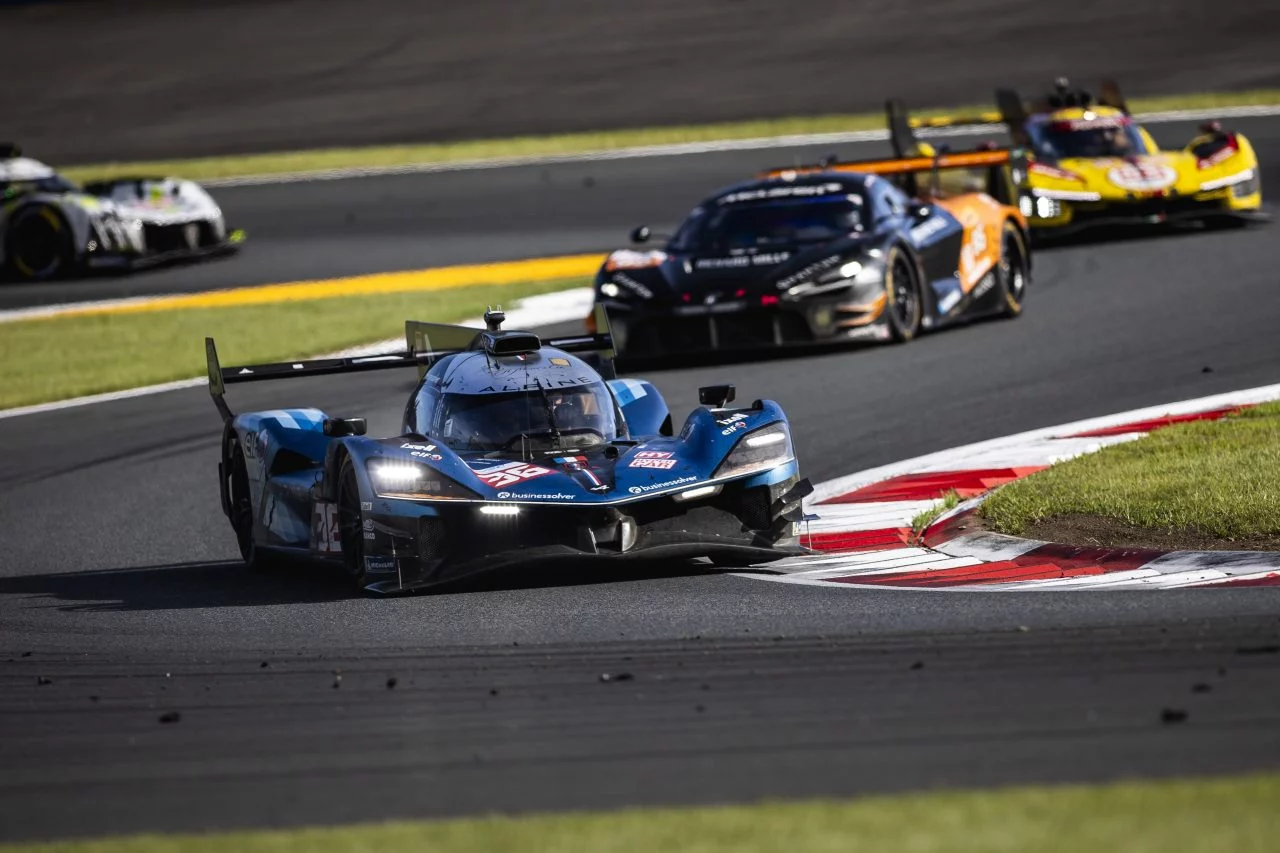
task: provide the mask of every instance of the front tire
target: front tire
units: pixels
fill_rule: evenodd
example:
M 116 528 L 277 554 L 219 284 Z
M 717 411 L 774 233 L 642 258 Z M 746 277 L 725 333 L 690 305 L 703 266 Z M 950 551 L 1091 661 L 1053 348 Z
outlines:
M 913 339 L 920 330 L 923 314 L 923 301 L 915 266 L 910 257 L 902 248 L 895 246 L 889 252 L 885 267 L 886 313 L 891 337 L 894 342 L 904 343 Z
M 1030 281 L 1030 257 L 1027 247 L 1027 242 L 1021 230 L 1012 221 L 1006 221 L 1002 233 L 1002 244 L 1001 255 L 995 270 L 999 299 L 996 315 L 1007 318 L 1014 318 L 1022 313 L 1026 289 Z
M 76 258 L 71 230 L 65 218 L 54 208 L 45 204 L 34 204 L 17 211 L 10 223 L 6 237 L 7 264 L 15 276 L 24 281 L 45 281 L 70 273 L 74 267 Z
M 367 582 L 364 548 L 364 522 L 357 479 L 353 461 L 347 455 L 340 468 L 337 504 L 339 534 L 344 566 L 357 589 L 363 590 Z
M 278 561 L 275 555 L 263 550 L 257 545 L 254 533 L 254 517 L 247 468 L 243 452 L 238 441 L 233 440 L 230 455 L 230 481 L 229 488 L 232 525 L 242 558 L 249 569 L 254 572 L 263 572 L 274 568 Z

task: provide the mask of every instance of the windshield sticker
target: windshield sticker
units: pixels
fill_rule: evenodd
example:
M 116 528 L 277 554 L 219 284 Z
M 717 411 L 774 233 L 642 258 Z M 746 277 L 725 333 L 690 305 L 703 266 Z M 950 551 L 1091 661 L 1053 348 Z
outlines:
M 494 488 L 500 488 L 531 479 L 553 473 L 551 469 L 529 464 L 517 462 L 512 462 L 476 471 L 476 475 L 481 481 Z
M 837 183 L 825 183 L 823 184 L 813 184 L 787 185 L 741 191 L 729 194 L 717 200 L 717 204 L 730 204 L 780 198 L 812 197 L 844 192 L 844 185 Z

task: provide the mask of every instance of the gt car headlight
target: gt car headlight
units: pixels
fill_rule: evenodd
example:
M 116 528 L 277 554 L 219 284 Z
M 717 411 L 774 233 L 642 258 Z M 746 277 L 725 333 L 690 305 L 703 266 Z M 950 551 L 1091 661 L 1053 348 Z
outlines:
M 785 424 L 779 422 L 753 431 L 743 436 L 714 474 L 716 478 L 746 474 L 770 469 L 794 459 L 794 453 L 789 430 Z
M 479 500 L 478 495 L 432 468 L 416 462 L 388 459 L 372 459 L 367 464 L 367 470 L 375 491 L 379 497 L 427 500 Z

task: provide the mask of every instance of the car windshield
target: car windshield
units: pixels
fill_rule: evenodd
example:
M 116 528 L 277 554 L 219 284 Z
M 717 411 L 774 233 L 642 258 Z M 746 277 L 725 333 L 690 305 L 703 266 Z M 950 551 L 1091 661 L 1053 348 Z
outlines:
M 76 192 L 80 189 L 72 182 L 55 173 L 44 177 L 32 179 L 5 181 L 0 181 L 0 200 L 13 198 L 31 193 L 58 193 Z
M 505 393 L 468 394 L 441 393 L 430 386 L 423 386 L 419 398 L 419 423 L 427 427 L 426 434 L 452 449 L 462 451 L 513 451 L 521 453 L 586 448 L 606 443 L 619 437 L 612 396 L 603 382 L 568 387 L 536 387 Z
M 864 229 L 863 198 L 855 194 L 821 199 L 810 199 L 722 205 L 706 210 L 695 211 L 672 240 L 671 248 L 676 251 L 723 251 L 737 249 L 751 249 L 827 241 Z
M 1150 153 L 1141 135 L 1128 120 L 1107 120 L 1085 121 L 1072 121 L 1050 122 L 1029 127 L 1033 147 L 1038 155 L 1047 159 L 1129 157 Z

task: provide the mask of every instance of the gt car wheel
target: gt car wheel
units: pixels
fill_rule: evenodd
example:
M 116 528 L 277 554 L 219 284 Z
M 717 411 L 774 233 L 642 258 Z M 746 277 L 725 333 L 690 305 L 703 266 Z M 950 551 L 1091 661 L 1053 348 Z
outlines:
M 256 572 L 264 571 L 273 567 L 276 562 L 274 556 L 258 547 L 254 534 L 254 518 L 246 464 L 243 452 L 238 442 L 233 442 L 231 451 L 230 482 L 231 521 L 242 558 L 249 569 Z
M 20 278 L 31 281 L 47 280 L 68 272 L 74 263 L 74 254 L 69 227 L 60 213 L 46 205 L 31 205 L 20 210 L 13 218 L 6 239 L 9 263 L 13 271 Z
M 341 545 L 344 565 L 358 589 L 363 589 L 366 582 L 365 573 L 363 515 L 361 508 L 359 489 L 353 462 L 348 456 L 343 462 L 339 478 L 338 507 L 339 541 Z
M 1011 318 L 1020 316 L 1027 285 L 1030 279 L 1029 258 L 1024 237 L 1018 227 L 1011 222 L 1006 222 L 1003 229 L 1001 256 L 996 268 L 997 285 L 1000 293 L 999 316 Z
M 907 342 L 915 337 L 920 328 L 923 310 L 919 287 L 911 260 L 902 249 L 895 247 L 890 251 L 886 264 L 885 288 L 887 301 L 886 311 L 891 338 L 896 342 Z

